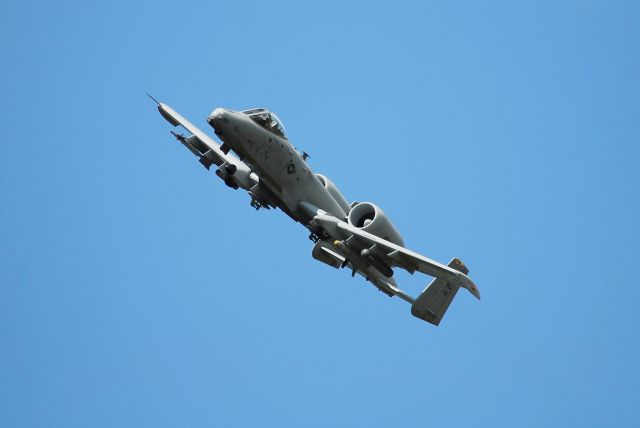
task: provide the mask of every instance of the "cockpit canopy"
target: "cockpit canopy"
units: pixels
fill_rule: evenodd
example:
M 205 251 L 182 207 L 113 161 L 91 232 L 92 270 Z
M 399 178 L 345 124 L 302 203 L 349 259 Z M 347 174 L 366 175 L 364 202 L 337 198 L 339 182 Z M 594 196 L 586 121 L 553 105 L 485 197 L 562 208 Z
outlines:
M 266 109 L 262 108 L 258 108 L 254 109 L 246 110 L 242 112 L 248 115 L 251 119 L 262 127 L 280 137 L 287 139 L 286 133 L 283 125 L 281 121 L 276 114 Z

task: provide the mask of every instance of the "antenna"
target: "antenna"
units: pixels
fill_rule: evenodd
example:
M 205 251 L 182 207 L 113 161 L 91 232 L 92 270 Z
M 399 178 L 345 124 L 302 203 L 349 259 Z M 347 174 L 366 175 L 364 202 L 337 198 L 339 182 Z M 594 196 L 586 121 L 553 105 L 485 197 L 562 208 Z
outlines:
M 152 99 L 158 106 L 160 106 L 160 102 L 157 100 L 151 95 L 147 92 L 148 97 Z

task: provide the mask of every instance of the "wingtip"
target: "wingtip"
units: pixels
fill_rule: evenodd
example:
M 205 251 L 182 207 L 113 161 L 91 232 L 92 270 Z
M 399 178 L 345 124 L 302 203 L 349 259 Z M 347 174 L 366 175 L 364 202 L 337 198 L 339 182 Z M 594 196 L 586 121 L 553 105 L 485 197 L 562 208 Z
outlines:
M 471 281 L 471 283 L 469 289 L 469 290 L 473 295 L 475 297 L 479 300 L 481 300 L 481 296 L 479 291 L 476 285 Z
M 481 300 L 480 292 L 474 282 L 467 276 L 461 272 L 460 271 L 457 275 L 463 287 L 467 289 L 471 294 L 479 300 Z

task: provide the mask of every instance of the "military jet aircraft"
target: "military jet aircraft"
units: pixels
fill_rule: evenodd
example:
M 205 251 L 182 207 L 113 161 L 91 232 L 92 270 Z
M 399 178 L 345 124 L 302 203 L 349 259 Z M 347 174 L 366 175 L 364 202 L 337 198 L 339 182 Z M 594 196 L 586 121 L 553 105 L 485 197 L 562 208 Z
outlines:
M 480 300 L 478 288 L 469 277 L 467 267 L 457 258 L 444 265 L 405 248 L 403 238 L 381 208 L 370 202 L 349 202 L 328 177 L 312 172 L 307 162 L 308 154 L 299 153 L 290 143 L 282 123 L 275 113 L 263 108 L 236 111 L 218 107 L 208 116 L 207 121 L 223 144 L 218 143 L 166 104 L 159 102 L 150 96 L 156 102 L 159 113 L 174 127 L 181 126 L 189 135 L 184 135 L 171 131 L 175 138 L 198 158 L 201 164 L 209 170 L 213 167 L 216 175 L 230 188 L 246 190 L 251 199 L 250 205 L 257 210 L 278 208 L 308 229 L 313 243 L 312 257 L 334 268 L 348 268 L 354 277 L 356 272 L 388 296 L 397 296 L 411 304 L 412 315 L 438 326 L 460 286 Z M 400 289 L 393 277 L 393 268 L 401 268 L 412 274 L 420 272 L 435 278 L 416 299 Z

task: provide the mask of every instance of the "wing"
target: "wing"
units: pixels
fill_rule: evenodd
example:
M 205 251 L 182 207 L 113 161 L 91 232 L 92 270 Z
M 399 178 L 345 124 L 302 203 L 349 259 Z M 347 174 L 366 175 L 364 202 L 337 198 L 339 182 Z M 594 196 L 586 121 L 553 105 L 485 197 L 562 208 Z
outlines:
M 469 277 L 464 273 L 453 268 L 442 264 L 410 250 L 357 228 L 306 202 L 301 202 L 300 207 L 312 217 L 312 221 L 336 239 L 347 239 L 355 237 L 371 247 L 375 246 L 377 254 L 383 254 L 383 258 L 394 266 L 400 267 L 412 273 L 418 271 L 431 276 L 442 279 L 451 284 L 469 290 L 476 298 L 480 299 L 480 294 L 477 287 Z
M 363 231 L 345 222 L 339 221 L 338 228 L 345 234 L 357 237 L 371 246 L 375 245 L 386 253 L 386 257 L 392 261 L 395 266 L 402 268 L 412 273 L 416 271 L 438 278 L 446 279 L 449 282 L 461 287 L 468 289 L 476 298 L 480 299 L 480 295 L 477 287 L 470 278 L 463 273 L 445 265 L 379 237 Z
M 169 106 L 156 100 L 150 96 L 155 101 L 158 106 L 158 110 L 164 119 L 174 126 L 180 126 L 192 135 L 186 136 L 172 132 L 173 136 L 193 153 L 208 170 L 212 164 L 218 166 L 216 173 L 228 185 L 235 188 L 240 187 L 248 191 L 259 182 L 258 178 L 246 164 L 231 154 L 214 140 Z

